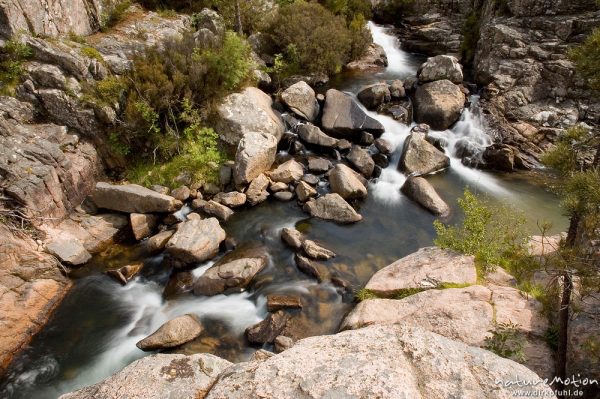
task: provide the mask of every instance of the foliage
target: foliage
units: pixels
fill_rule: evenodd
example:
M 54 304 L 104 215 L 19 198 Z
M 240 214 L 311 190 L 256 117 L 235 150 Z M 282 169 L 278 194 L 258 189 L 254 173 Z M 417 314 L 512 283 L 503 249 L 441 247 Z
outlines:
M 427 288 L 416 288 L 408 288 L 397 290 L 390 295 L 382 295 L 374 291 L 364 288 L 360 289 L 355 296 L 356 300 L 360 302 L 361 301 L 370 299 L 385 298 L 398 300 L 403 299 L 427 290 Z M 467 283 L 459 283 L 441 282 L 431 289 L 436 289 L 443 290 L 441 289 L 464 288 L 471 285 Z
M 387 23 L 394 23 L 401 19 L 412 11 L 415 0 L 383 0 L 376 8 L 376 15 L 380 21 Z
M 438 220 L 433 223 L 437 234 L 435 244 L 442 248 L 449 248 L 468 255 L 474 255 L 479 266 L 484 274 L 490 272 L 497 266 L 507 267 L 516 258 L 520 257 L 526 250 L 525 244 L 527 236 L 523 230 L 524 220 L 523 216 L 505 207 L 494 207 L 465 188 L 463 197 L 458 200 L 460 206 L 464 214 L 464 219 L 461 226 L 447 226 Z
M 87 42 L 86 38 L 83 36 L 77 34 L 72 31 L 71 30 L 68 34 L 68 38 L 72 41 L 81 44 L 86 44 Z
M 80 49 L 82 55 L 91 58 L 103 63 L 105 61 L 104 60 L 101 54 L 98 50 L 93 47 L 89 46 L 85 46 Z
M 11 95 L 15 87 L 18 83 L 23 73 L 22 63 L 32 56 L 32 50 L 27 44 L 19 42 L 17 38 L 6 42 L 3 48 L 0 49 L 0 94 L 5 95 Z
M 569 53 L 569 57 L 575 64 L 578 72 L 584 77 L 591 88 L 595 90 L 600 90 L 600 28 L 596 28 L 592 32 L 585 40 L 582 44 L 572 49 Z
M 326 8 L 336 15 L 343 15 L 348 24 L 349 23 L 357 18 L 370 19 L 372 15 L 371 7 L 372 8 L 371 2 L 367 0 L 321 0 L 320 3 Z
M 559 336 L 558 338 L 559 333 L 558 329 L 556 325 L 552 325 L 548 327 L 544 333 L 544 339 L 546 343 L 551 350 L 556 351 L 558 348 L 558 342 Z
M 101 25 L 101 30 L 105 31 L 115 26 L 120 22 L 125 19 L 128 13 L 128 10 L 132 3 L 130 0 L 122 0 L 117 3 L 106 13 L 102 14 Z
M 509 321 L 508 323 L 498 323 L 495 329 L 490 331 L 492 335 L 485 338 L 484 348 L 502 357 L 512 359 L 523 363 L 526 359 L 523 350 L 525 343 L 525 338 L 519 330 L 519 326 Z

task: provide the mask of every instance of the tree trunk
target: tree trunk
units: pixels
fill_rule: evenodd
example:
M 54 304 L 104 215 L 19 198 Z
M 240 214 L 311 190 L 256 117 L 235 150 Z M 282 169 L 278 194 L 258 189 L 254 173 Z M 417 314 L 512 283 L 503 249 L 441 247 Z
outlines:
M 559 333 L 557 354 L 555 375 L 560 379 L 555 389 L 558 391 L 558 397 L 563 398 L 562 392 L 565 386 L 560 381 L 564 381 L 566 376 L 568 333 L 571 299 L 573 287 L 573 280 L 570 271 L 565 270 L 562 275 L 563 282 L 560 307 L 558 313 L 558 327 Z M 571 216 L 566 242 L 567 248 L 573 248 L 576 244 L 577 232 L 580 220 L 580 216 L 576 214 Z
M 235 19 L 236 17 L 235 28 L 236 32 L 241 35 L 243 34 L 243 29 L 242 25 L 240 7 L 239 0 L 235 0 Z

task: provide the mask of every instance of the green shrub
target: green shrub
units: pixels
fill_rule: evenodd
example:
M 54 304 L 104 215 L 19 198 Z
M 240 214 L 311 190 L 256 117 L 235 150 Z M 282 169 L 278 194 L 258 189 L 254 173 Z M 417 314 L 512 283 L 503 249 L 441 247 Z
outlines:
M 464 214 L 464 218 L 461 226 L 447 226 L 438 220 L 433 223 L 437 234 L 435 244 L 442 248 L 452 249 L 468 255 L 474 255 L 481 272 L 485 274 L 491 271 L 498 265 L 509 269 L 514 260 L 523 257 L 526 251 L 527 234 L 523 231 L 524 220 L 523 216 L 510 209 L 503 207 L 493 207 L 485 201 L 479 198 L 466 189 L 462 198 L 458 200 L 460 206 Z
M 129 8 L 133 3 L 129 0 L 122 0 L 114 5 L 108 12 L 102 15 L 101 24 L 101 30 L 105 31 L 115 26 L 127 17 Z
M 600 28 L 595 28 L 582 44 L 576 47 L 569 52 L 569 57 L 575 64 L 578 72 L 584 77 L 591 88 L 595 90 L 600 90 Z
M 68 37 L 71 41 L 82 44 L 86 44 L 87 42 L 86 38 L 83 36 L 77 34 L 72 31 L 71 30 L 68 34 Z
M 469 63 L 473 61 L 475 53 L 480 36 L 480 17 L 479 12 L 474 10 L 474 11 L 469 12 L 466 19 L 462 30 L 463 38 L 460 49 L 461 49 L 461 54 L 464 61 Z
M 519 326 L 509 321 L 508 323 L 501 323 L 497 324 L 495 329 L 490 331 L 492 335 L 485 338 L 484 348 L 502 357 L 511 359 L 516 361 L 523 362 L 526 360 L 523 350 L 526 342 L 525 338 L 519 330 Z
M 0 95 L 12 95 L 16 86 L 20 81 L 23 71 L 22 65 L 25 60 L 29 59 L 32 55 L 32 50 L 27 44 L 19 42 L 17 39 L 13 39 L 6 42 L 4 47 L 0 51 Z
M 99 51 L 93 47 L 89 46 L 85 46 L 81 48 L 81 54 L 87 57 L 92 58 L 102 63 L 104 62 L 104 59 Z

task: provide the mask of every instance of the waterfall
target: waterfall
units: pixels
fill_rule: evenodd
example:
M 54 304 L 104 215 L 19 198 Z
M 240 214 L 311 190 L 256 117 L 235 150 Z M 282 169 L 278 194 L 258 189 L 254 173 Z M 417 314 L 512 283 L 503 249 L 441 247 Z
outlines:
M 388 66 L 386 70 L 387 74 L 399 75 L 396 77 L 404 77 L 410 75 L 415 75 L 417 70 L 416 66 L 408 53 L 400 49 L 400 44 L 397 37 L 388 33 L 389 28 L 377 25 L 370 21 L 369 21 L 368 26 L 371 32 L 373 38 L 373 42 L 383 47 L 387 56 L 388 62 Z

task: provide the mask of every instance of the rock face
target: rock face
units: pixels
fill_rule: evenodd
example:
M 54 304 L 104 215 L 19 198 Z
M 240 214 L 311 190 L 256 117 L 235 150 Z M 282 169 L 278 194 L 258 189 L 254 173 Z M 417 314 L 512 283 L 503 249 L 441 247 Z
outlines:
M 380 270 L 370 279 L 365 288 L 384 296 L 389 296 L 401 290 L 411 288 L 433 288 L 438 283 L 475 284 L 477 279 L 474 257 L 462 255 L 450 250 L 445 250 L 435 247 L 427 247 L 398 260 Z
M 203 398 L 209 390 L 218 376 L 232 364 L 230 362 L 210 354 L 196 354 L 187 356 L 180 354 L 158 354 L 142 358 L 134 362 L 118 373 L 99 383 L 59 397 L 65 399 L 114 398 L 136 398 L 159 399 L 170 398 L 193 399 Z
M 174 318 L 165 323 L 156 331 L 136 344 L 139 349 L 146 351 L 151 351 L 161 349 L 173 348 L 179 346 L 196 338 L 204 331 L 202 326 L 195 316 L 189 314 Z
M 309 213 L 312 216 L 328 220 L 332 220 L 339 223 L 354 223 L 362 220 L 362 216 L 357 213 L 340 195 L 334 193 L 332 194 L 327 194 L 315 200 L 311 200 L 305 204 L 303 209 Z
M 160 194 L 154 191 L 135 184 L 119 185 L 114 185 L 103 182 L 98 182 L 92 195 L 94 202 L 98 208 L 106 209 L 128 213 L 158 213 L 162 212 L 167 213 L 176 211 L 181 207 L 182 203 L 174 198 L 166 195 Z
M 364 88 L 358 93 L 357 97 L 366 108 L 372 110 L 376 109 L 382 104 L 391 100 L 391 94 L 387 83 L 378 83 L 371 85 Z
M 426 123 L 436 130 L 443 130 L 447 129 L 459 119 L 463 111 L 466 98 L 460 88 L 448 80 L 438 80 L 433 82 L 428 83 L 418 86 L 414 98 L 415 121 L 419 123 Z
M 418 80 L 425 83 L 445 79 L 457 84 L 462 83 L 463 79 L 463 74 L 462 67 L 455 56 L 439 55 L 434 57 L 430 57 L 420 68 L 418 72 Z
M 250 250 L 244 249 L 235 251 L 227 255 L 204 273 L 196 282 L 194 286 L 194 293 L 197 295 L 214 295 L 222 293 L 229 289 L 236 288 L 240 289 L 248 286 L 254 277 L 265 268 L 268 262 L 268 258 L 267 254 L 263 248 L 255 248 Z
M 247 133 L 253 133 L 266 134 L 274 137 L 278 143 L 284 131 L 283 123 L 279 117 L 272 108 L 272 100 L 267 94 L 256 88 L 252 87 L 248 87 L 243 92 L 231 94 L 225 98 L 222 104 L 218 106 L 219 119 L 217 127 L 221 139 L 226 143 L 230 145 L 237 146 L 240 141 Z
M 210 259 L 218 253 L 220 243 L 225 240 L 226 236 L 225 231 L 220 226 L 217 218 L 202 219 L 198 215 L 181 224 L 178 229 L 168 242 L 166 246 L 166 251 L 168 255 L 177 261 L 186 264 L 190 264 L 202 262 Z
M 332 192 L 339 194 L 343 198 L 347 200 L 358 199 L 363 199 L 367 197 L 367 190 L 366 188 L 355 172 L 344 164 L 337 164 L 331 172 L 329 176 L 329 180 Z
M 379 135 L 384 132 L 384 127 L 376 120 L 368 116 L 352 98 L 343 92 L 333 89 L 327 90 L 322 119 L 322 126 L 325 131 L 341 138 L 352 138 L 364 131 Z
M 401 158 L 398 166 L 399 170 L 410 174 L 414 173 L 419 175 L 431 173 L 445 168 L 450 166 L 450 160 L 447 156 L 426 140 L 426 134 L 418 132 L 414 130 L 405 141 Z
M 314 122 L 318 115 L 319 111 L 319 106 L 315 96 L 314 90 L 304 81 L 300 81 L 290 86 L 281 93 L 281 99 L 285 105 L 289 107 L 292 112 L 310 122 Z
M 445 217 L 449 215 L 450 209 L 431 184 L 425 179 L 421 177 L 411 177 L 406 180 L 401 189 L 402 192 L 435 215 Z
M 234 180 L 236 184 L 248 184 L 261 174 L 270 169 L 275 160 L 278 140 L 273 135 L 266 133 L 250 132 L 245 134 L 239 143 L 235 158 L 234 171 Z
M 335 147 L 338 143 L 338 139 L 329 136 L 324 133 L 316 126 L 308 124 L 303 124 L 298 126 L 298 135 L 304 142 L 321 147 L 331 148 Z
M 254 361 L 235 365 L 222 375 L 207 395 L 207 399 L 262 397 L 293 398 L 306 396 L 324 398 L 352 397 L 409 398 L 429 398 L 433 399 L 454 397 L 469 398 L 509 398 L 521 389 L 533 393 L 541 389 L 546 390 L 553 397 L 549 387 L 543 383 L 534 387 L 505 386 L 494 382 L 510 380 L 516 375 L 525 380 L 538 380 L 538 375 L 523 366 L 484 350 L 466 345 L 416 327 L 394 325 L 390 326 L 373 326 L 329 336 L 307 338 L 297 342 L 293 347 L 263 361 Z

